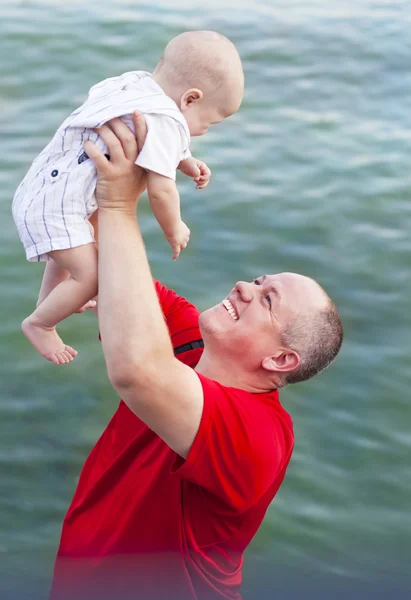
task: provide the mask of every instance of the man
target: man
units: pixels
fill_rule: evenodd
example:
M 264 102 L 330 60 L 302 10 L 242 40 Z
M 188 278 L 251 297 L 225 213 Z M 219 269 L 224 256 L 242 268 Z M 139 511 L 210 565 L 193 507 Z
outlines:
M 137 200 L 145 185 L 145 175 L 134 163 L 145 137 L 145 121 L 140 115 L 135 115 L 136 139 L 119 120 L 98 131 L 108 147 L 110 161 L 90 142 L 84 147 L 98 169 L 99 239 L 99 325 L 109 378 L 123 401 L 85 463 L 73 500 L 64 522 L 51 597 L 62 598 L 222 599 L 239 599 L 243 553 L 258 528 L 271 501 L 282 482 L 292 453 L 294 439 L 291 419 L 279 403 L 278 388 L 309 378 L 327 366 L 335 357 L 342 343 L 342 327 L 336 308 L 321 287 L 311 279 L 291 273 L 258 276 L 253 282 L 238 282 L 224 301 L 199 315 L 195 307 L 160 284 L 153 283 L 136 215 Z

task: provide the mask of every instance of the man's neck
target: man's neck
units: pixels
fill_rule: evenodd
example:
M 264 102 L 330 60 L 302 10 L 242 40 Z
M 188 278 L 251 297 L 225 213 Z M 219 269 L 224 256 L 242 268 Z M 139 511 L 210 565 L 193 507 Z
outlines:
M 233 373 L 228 366 L 227 361 L 217 358 L 211 357 L 205 349 L 195 369 L 196 372 L 227 387 L 237 388 L 252 393 L 260 393 L 269 392 L 269 390 L 260 385 L 258 381 L 251 381 L 255 378 L 248 377 L 246 373 L 243 373 L 239 376 L 236 368 Z

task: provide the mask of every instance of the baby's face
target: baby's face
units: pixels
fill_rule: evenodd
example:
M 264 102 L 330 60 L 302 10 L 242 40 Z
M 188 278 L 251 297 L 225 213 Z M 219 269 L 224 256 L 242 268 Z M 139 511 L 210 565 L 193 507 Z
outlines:
M 217 105 L 198 103 L 193 103 L 187 107 L 187 108 L 183 113 L 188 125 L 191 136 L 199 136 L 203 135 L 208 131 L 209 127 L 222 121 L 227 116 Z
M 243 96 L 243 80 L 241 76 L 237 81 L 233 80 L 229 86 L 226 86 L 217 93 L 211 92 L 209 96 L 206 89 L 204 92 L 196 88 L 188 90 L 182 97 L 180 103 L 180 108 L 187 122 L 191 136 L 200 136 L 205 134 L 211 125 L 217 124 L 237 112 L 241 104 Z

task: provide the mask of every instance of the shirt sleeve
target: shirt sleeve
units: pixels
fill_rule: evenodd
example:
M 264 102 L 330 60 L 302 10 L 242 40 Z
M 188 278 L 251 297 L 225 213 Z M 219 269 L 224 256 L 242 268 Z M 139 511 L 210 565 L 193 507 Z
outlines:
M 188 146 L 183 152 L 181 158 L 181 160 L 185 160 L 189 158 L 191 158 L 192 155 L 190 150 Z
M 144 114 L 147 126 L 147 136 L 143 147 L 135 163 L 148 171 L 149 170 L 174 180 L 176 179 L 176 170 L 187 149 L 183 147 L 183 138 L 180 125 L 172 118 L 164 115 L 150 114 Z
M 197 308 L 183 297 L 178 295 L 174 290 L 168 288 L 154 279 L 154 283 L 157 295 L 170 336 L 173 348 L 175 349 L 188 343 L 201 340 L 201 335 L 198 324 L 199 312 Z M 177 355 L 178 359 L 185 364 L 193 368 L 197 365 L 202 353 L 202 347 L 197 347 L 182 352 Z M 100 331 L 98 337 L 101 342 Z
M 233 509 L 239 511 L 245 510 L 257 503 L 269 488 L 284 472 L 291 454 L 293 439 L 292 431 L 288 431 L 282 419 L 255 395 L 223 386 L 200 375 L 204 395 L 204 408 L 199 430 L 186 461 L 178 456 L 174 464 L 173 472 L 217 496 Z
M 175 349 L 190 342 L 201 340 L 201 335 L 198 324 L 199 312 L 197 308 L 183 297 L 178 295 L 174 290 L 168 288 L 159 282 L 155 280 L 155 287 L 160 304 L 170 335 L 173 347 Z M 201 355 L 202 349 L 193 349 L 177 355 L 179 359 L 186 364 L 192 367 L 196 365 Z

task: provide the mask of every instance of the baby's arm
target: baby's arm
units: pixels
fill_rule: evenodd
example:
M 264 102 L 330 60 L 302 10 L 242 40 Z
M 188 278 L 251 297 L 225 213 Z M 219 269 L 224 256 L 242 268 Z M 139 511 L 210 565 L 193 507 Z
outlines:
M 175 182 L 171 179 L 149 170 L 147 181 L 147 188 L 149 199 L 153 212 L 163 231 L 167 240 L 173 249 L 173 260 L 179 257 L 180 251 L 186 247 L 189 241 L 190 231 L 181 218 L 180 209 L 180 197 Z
M 188 158 L 183 160 L 179 163 L 178 168 L 181 172 L 188 176 L 193 178 L 196 185 L 196 189 L 201 189 L 205 188 L 208 184 L 211 176 L 211 171 L 205 163 L 193 157 Z

